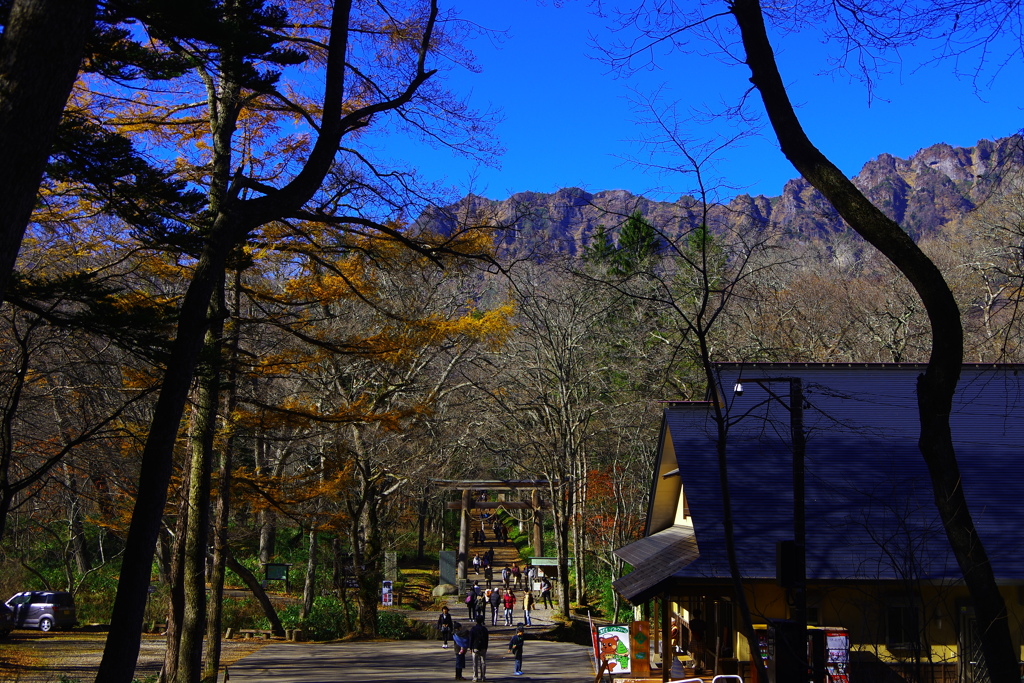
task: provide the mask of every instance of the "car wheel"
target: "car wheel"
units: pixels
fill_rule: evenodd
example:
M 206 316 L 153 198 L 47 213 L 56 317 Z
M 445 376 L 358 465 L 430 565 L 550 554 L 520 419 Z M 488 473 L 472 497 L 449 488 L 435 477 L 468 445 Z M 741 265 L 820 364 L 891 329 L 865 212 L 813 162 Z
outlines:
M 40 620 L 39 625 L 39 629 L 44 632 L 48 632 L 53 630 L 54 625 L 53 620 L 47 617 L 45 617 Z

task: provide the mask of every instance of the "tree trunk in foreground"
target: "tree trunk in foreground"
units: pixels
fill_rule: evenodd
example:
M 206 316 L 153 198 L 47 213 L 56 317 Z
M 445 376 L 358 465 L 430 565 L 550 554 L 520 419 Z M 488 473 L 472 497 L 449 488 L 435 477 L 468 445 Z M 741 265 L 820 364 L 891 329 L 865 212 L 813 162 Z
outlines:
M 0 40 L 0 158 L 3 162 L 0 166 L 0 301 L 6 291 L 27 225 L 36 202 L 39 187 L 63 112 L 79 70 L 87 39 L 94 22 L 97 4 L 95 0 L 15 0 Z
M 782 150 L 797 170 L 830 201 L 850 226 L 885 255 L 906 276 L 919 295 L 929 315 L 932 332 L 932 347 L 927 369 L 918 379 L 917 392 L 921 427 L 920 448 L 931 475 L 935 500 L 949 541 L 974 603 L 981 642 L 989 677 L 993 683 L 1020 683 L 1018 659 L 1010 633 L 1007 612 L 984 548 L 974 526 L 961 485 L 961 478 L 953 444 L 949 418 L 963 360 L 963 331 L 958 306 L 940 271 L 896 223 L 871 203 L 807 138 L 788 98 L 765 27 L 758 0 L 734 0 L 730 9 L 740 28 L 753 83 L 759 91 Z

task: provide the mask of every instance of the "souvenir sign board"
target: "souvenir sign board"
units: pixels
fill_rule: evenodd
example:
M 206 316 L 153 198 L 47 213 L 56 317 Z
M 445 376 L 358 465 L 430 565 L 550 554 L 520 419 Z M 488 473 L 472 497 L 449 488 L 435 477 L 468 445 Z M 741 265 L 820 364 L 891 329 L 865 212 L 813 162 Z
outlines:
M 631 627 L 630 651 L 631 674 L 637 677 L 648 677 L 651 671 L 650 656 L 650 624 L 645 621 L 633 621 Z
M 393 605 L 393 594 L 392 590 L 393 586 L 393 582 L 389 580 L 384 580 L 382 587 L 382 606 L 389 607 Z
M 607 671 L 613 675 L 631 673 L 630 660 L 630 628 L 626 626 L 603 626 L 597 628 L 597 649 L 599 657 L 607 662 Z

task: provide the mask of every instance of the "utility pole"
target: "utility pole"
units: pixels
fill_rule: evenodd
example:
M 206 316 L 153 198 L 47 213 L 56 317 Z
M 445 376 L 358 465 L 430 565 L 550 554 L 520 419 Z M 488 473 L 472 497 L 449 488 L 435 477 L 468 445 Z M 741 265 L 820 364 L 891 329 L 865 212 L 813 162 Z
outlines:
M 777 401 L 789 411 L 792 459 L 793 517 L 793 543 L 784 542 L 780 551 L 780 571 L 785 570 L 787 576 L 779 577 L 786 587 L 790 606 L 790 624 L 793 654 L 795 658 L 794 667 L 799 673 L 801 680 L 792 683 L 806 683 L 809 676 L 806 589 L 806 517 L 805 462 L 806 440 L 804 425 L 804 397 L 801 377 L 777 377 L 750 380 L 763 388 L 771 398 Z M 768 385 L 783 382 L 788 383 L 788 397 L 784 399 L 773 391 Z

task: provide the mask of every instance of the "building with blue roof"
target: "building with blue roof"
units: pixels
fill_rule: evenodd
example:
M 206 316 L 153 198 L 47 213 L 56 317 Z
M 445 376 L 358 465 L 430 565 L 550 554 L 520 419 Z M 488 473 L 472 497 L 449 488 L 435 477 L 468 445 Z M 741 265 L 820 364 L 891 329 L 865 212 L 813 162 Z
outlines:
M 698 608 L 708 634 L 701 657 L 705 666 L 720 672 L 747 671 L 751 648 L 740 633 L 727 555 L 718 454 L 719 416 L 726 428 L 726 457 L 738 565 L 755 623 L 791 617 L 792 595 L 777 583 L 777 549 L 795 535 L 793 422 L 787 380 L 800 378 L 802 409 L 807 616 L 811 624 L 845 629 L 850 638 L 850 680 L 880 680 L 883 671 L 921 680 L 975 681 L 978 652 L 969 599 L 934 503 L 930 477 L 916 442 L 920 433 L 915 385 L 923 364 L 717 364 L 718 386 L 706 402 L 667 403 L 663 418 L 644 538 L 615 552 L 635 569 L 615 582 L 617 592 L 634 604 L 663 599 L 672 621 L 659 630 L 677 651 L 686 651 L 687 628 Z M 1011 630 L 1020 646 L 1024 613 L 1024 365 L 964 365 L 951 421 L 967 501 L 1010 612 Z

